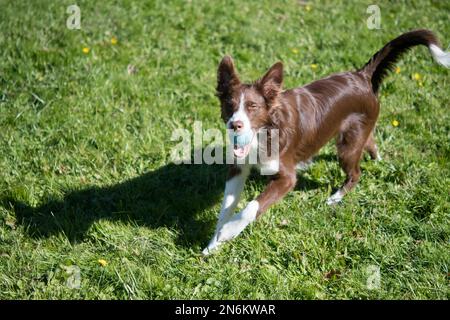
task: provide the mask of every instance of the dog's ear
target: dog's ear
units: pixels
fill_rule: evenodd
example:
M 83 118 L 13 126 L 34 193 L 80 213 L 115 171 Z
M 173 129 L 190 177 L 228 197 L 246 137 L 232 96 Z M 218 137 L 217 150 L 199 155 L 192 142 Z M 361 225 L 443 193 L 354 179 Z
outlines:
M 277 62 L 271 67 L 261 79 L 256 82 L 257 87 L 265 98 L 270 101 L 277 97 L 279 93 L 280 93 L 282 89 L 283 77 L 283 66 L 282 62 Z
M 217 80 L 217 95 L 220 99 L 231 96 L 233 88 L 239 85 L 240 81 L 234 66 L 233 60 L 229 55 L 225 55 L 219 65 L 218 69 Z

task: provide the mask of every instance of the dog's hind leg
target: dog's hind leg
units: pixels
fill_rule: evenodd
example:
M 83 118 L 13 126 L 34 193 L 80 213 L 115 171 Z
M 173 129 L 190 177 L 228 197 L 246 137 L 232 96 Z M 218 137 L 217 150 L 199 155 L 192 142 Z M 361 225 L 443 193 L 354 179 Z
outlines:
M 238 203 L 240 199 L 240 196 L 244 188 L 245 182 L 250 172 L 250 167 L 246 165 L 241 166 L 232 166 L 229 171 L 225 187 L 224 197 L 221 208 L 215 232 L 207 247 L 203 250 L 203 254 L 206 255 L 216 248 L 219 244 L 217 240 L 219 232 L 224 224 L 230 220 Z
M 344 185 L 327 200 L 327 204 L 332 205 L 338 203 L 342 200 L 346 193 L 353 189 L 358 182 L 361 174 L 359 163 L 368 138 L 373 128 L 374 123 L 368 123 L 360 119 L 359 119 L 346 126 L 345 130 L 340 133 L 337 141 L 337 145 L 339 162 L 341 167 L 347 175 Z

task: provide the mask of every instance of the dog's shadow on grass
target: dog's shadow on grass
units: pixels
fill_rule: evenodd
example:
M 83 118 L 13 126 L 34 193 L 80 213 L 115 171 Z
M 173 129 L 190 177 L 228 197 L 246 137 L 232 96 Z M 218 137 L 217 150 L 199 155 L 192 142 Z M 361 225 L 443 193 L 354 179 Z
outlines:
M 52 199 L 45 201 L 41 206 L 34 207 L 10 197 L 2 200 L 2 205 L 13 209 L 16 214 L 17 223 L 25 226 L 25 230 L 34 238 L 44 238 L 62 233 L 72 242 L 78 242 L 84 239 L 88 230 L 94 222 L 104 219 L 115 221 L 132 222 L 138 225 L 154 228 L 167 227 L 175 230 L 177 235 L 177 245 L 187 246 L 198 245 L 204 246 L 212 233 L 216 223 L 217 215 L 205 214 L 205 210 L 221 203 L 227 170 L 226 165 L 207 165 L 169 164 L 160 168 L 137 177 L 111 186 L 101 187 L 89 187 L 85 189 L 67 192 L 63 199 Z M 319 187 L 318 183 L 300 178 L 299 190 L 306 190 Z M 267 178 L 252 173 L 251 179 L 263 185 Z

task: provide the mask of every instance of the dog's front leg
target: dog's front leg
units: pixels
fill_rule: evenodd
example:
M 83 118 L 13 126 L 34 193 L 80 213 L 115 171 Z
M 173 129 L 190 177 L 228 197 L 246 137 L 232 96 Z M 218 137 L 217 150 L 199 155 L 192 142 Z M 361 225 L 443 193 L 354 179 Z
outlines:
M 226 222 L 230 219 L 233 214 L 236 207 L 240 199 L 240 196 L 243 190 L 245 182 L 248 176 L 251 168 L 247 165 L 237 166 L 233 165 L 235 166 L 230 167 L 225 187 L 224 197 L 221 208 L 215 232 L 207 247 L 203 250 L 203 254 L 207 255 L 219 245 L 217 240 L 217 236 L 219 231 Z
M 266 188 L 264 192 L 258 196 L 256 200 L 251 201 L 244 210 L 224 224 L 222 228 L 218 231 L 217 241 L 219 244 L 234 238 L 244 230 L 246 226 L 257 219 L 260 215 L 266 211 L 269 206 L 279 200 L 288 192 L 293 189 L 296 183 L 296 178 L 295 165 L 289 170 L 284 170 L 275 176 Z

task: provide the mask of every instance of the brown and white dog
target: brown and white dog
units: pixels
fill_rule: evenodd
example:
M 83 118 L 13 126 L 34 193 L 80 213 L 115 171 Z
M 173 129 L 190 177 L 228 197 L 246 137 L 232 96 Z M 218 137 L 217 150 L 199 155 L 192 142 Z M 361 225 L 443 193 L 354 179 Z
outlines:
M 450 53 L 442 50 L 435 35 L 430 30 L 416 30 L 405 33 L 388 43 L 380 50 L 360 70 L 335 74 L 295 89 L 282 90 L 283 66 L 281 62 L 274 64 L 262 78 L 251 84 L 240 83 L 231 57 L 225 56 L 219 65 L 217 95 L 220 100 L 222 117 L 227 127 L 240 132 L 251 131 L 255 133 L 262 128 L 275 128 L 279 130 L 279 155 L 278 172 L 274 174 L 265 190 L 254 200 L 250 202 L 239 214 L 233 215 L 251 168 L 249 164 L 231 165 L 226 183 L 224 197 L 215 233 L 209 244 L 202 252 L 207 255 L 221 244 L 237 236 L 249 224 L 257 219 L 271 205 L 280 199 L 296 186 L 296 168 L 299 164 L 306 163 L 332 138 L 337 137 L 337 151 L 340 165 L 348 177 L 342 187 L 328 199 L 327 203 L 331 205 L 340 202 L 345 194 L 357 184 L 361 173 L 359 165 L 363 152 L 367 151 L 372 159 L 380 159 L 374 139 L 374 129 L 379 113 L 379 101 L 377 96 L 382 80 L 404 52 L 416 45 L 425 45 L 438 63 L 450 68 Z M 235 146 L 235 156 L 240 158 L 248 156 L 250 147 Z M 259 162 L 260 167 L 268 164 Z

